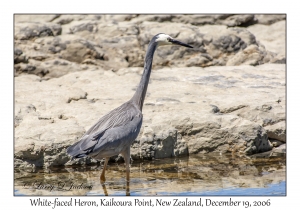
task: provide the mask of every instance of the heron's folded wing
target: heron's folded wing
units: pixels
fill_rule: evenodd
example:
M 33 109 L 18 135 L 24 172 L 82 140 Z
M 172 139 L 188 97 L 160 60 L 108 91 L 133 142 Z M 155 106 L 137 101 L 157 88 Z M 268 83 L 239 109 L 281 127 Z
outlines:
M 130 103 L 128 102 L 126 103 L 125 103 L 119 107 L 113 110 L 101 118 L 100 118 L 98 122 L 93 125 L 81 138 L 81 140 L 77 143 L 73 145 L 75 147 L 72 149 L 71 147 L 67 152 L 71 155 L 75 153 L 90 153 L 98 142 L 99 141 L 101 141 L 101 137 L 105 132 L 107 130 L 111 128 L 118 127 L 119 127 L 126 124 L 132 120 L 136 115 L 140 113 L 140 111 L 136 109 L 137 108 Z M 72 152 L 72 150 L 77 150 L 77 151 Z

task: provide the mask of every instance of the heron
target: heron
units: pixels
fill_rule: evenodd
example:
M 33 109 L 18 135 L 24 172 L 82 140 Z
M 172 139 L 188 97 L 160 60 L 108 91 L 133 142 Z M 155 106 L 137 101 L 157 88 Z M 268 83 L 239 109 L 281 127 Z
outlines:
M 154 53 L 158 46 L 169 45 L 178 45 L 190 48 L 194 48 L 193 47 L 175 39 L 168 35 L 163 33 L 159 33 L 152 38 L 148 46 L 145 58 L 144 69 L 140 82 L 135 93 L 131 99 L 120 106 L 114 109 L 102 117 L 83 135 L 79 141 L 68 147 L 67 152 L 72 158 L 72 159 L 85 157 L 87 156 L 97 160 L 102 160 L 104 157 L 104 164 L 100 178 L 100 182 L 104 183 L 106 179 L 105 174 L 108 162 L 110 157 L 121 154 L 124 158 L 126 170 L 126 181 L 130 182 L 130 149 L 131 145 L 137 137 L 141 128 L 143 119 L 142 110 L 151 72 Z

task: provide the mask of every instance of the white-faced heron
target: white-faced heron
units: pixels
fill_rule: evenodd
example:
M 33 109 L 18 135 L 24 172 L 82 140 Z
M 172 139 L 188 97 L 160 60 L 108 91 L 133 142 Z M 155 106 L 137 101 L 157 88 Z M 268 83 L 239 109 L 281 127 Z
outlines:
M 154 52 L 158 46 L 167 45 L 179 45 L 191 48 L 193 47 L 177 40 L 166 34 L 161 33 L 154 36 L 150 42 L 148 48 L 145 59 L 144 70 L 141 80 L 133 97 L 128 101 L 106 114 L 83 135 L 80 140 L 67 149 L 67 153 L 74 158 L 80 158 L 88 156 L 98 160 L 105 158 L 104 166 L 100 178 L 101 183 L 105 182 L 105 172 L 109 158 L 116 155 L 121 154 L 124 158 L 126 166 L 126 179 L 129 183 L 130 175 L 130 170 L 129 166 L 130 162 L 130 147 L 138 135 L 141 127 L 143 118 L 142 111 L 143 104 L 145 97 L 150 76 Z

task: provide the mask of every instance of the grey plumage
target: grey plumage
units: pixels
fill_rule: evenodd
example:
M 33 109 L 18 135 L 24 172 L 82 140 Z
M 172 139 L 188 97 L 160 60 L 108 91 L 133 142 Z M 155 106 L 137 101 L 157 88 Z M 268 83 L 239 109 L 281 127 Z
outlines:
M 105 181 L 105 171 L 108 160 L 109 157 L 120 154 L 124 157 L 126 165 L 127 181 L 129 181 L 129 172 L 130 146 L 139 134 L 143 119 L 142 112 L 143 105 L 151 72 L 153 56 L 157 47 L 161 45 L 170 45 L 174 44 L 192 48 L 191 46 L 178 41 L 168 35 L 160 33 L 153 37 L 149 44 L 145 59 L 144 71 L 138 87 L 132 98 L 127 102 L 116 108 L 105 115 L 84 134 L 79 141 L 68 148 L 67 153 L 74 158 L 81 158 L 87 156 L 100 160 L 105 157 L 105 164 L 100 179 L 101 181 Z
M 104 116 L 95 124 L 82 136 L 80 141 L 69 147 L 67 150 L 68 153 L 75 158 L 79 158 L 84 157 L 88 155 L 96 159 L 100 159 L 116 155 L 120 153 L 126 144 L 130 145 L 138 135 L 142 122 L 142 113 L 132 101 L 128 101 L 117 108 L 113 110 Z

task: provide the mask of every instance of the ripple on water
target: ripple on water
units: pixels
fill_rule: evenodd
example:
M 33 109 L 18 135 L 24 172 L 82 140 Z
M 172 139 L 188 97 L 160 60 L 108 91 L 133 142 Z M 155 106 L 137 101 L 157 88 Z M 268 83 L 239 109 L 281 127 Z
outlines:
M 230 196 L 239 195 L 267 195 L 286 196 L 286 176 L 285 169 L 286 161 L 285 157 L 253 158 L 247 158 L 235 157 L 227 155 L 192 155 L 188 157 L 171 158 L 140 162 L 134 161 L 131 166 L 131 177 L 129 189 L 126 185 L 125 178 L 125 169 L 124 164 L 110 163 L 106 173 L 106 183 L 101 185 L 99 179 L 101 166 L 96 166 L 53 168 L 45 170 L 41 169 L 31 172 L 15 169 L 14 183 L 15 187 L 14 192 L 15 196 L 34 195 L 116 195 L 125 195 L 126 191 L 135 196 L 158 195 L 178 195 L 182 196 L 207 195 L 226 195 Z

